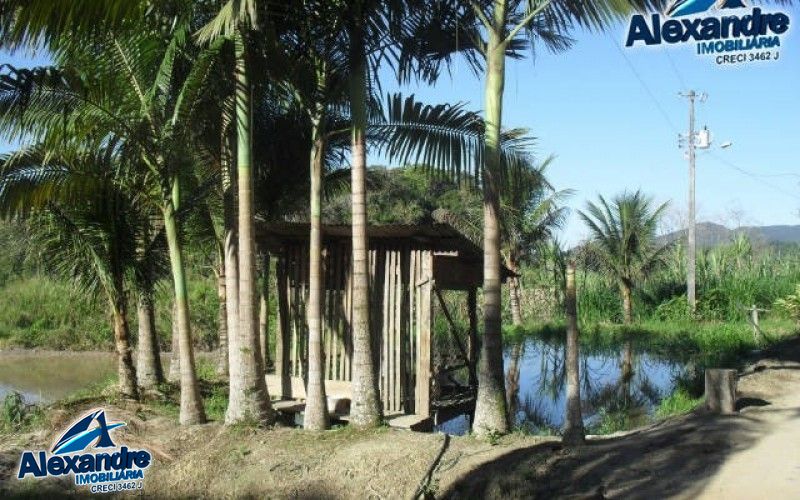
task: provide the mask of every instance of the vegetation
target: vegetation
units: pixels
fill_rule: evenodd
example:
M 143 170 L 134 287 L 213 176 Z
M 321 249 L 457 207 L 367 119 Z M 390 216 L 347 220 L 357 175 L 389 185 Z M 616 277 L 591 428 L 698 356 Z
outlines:
M 513 334 L 565 335 L 561 324 L 540 326 L 542 318 L 560 322 L 569 308 L 572 429 L 582 436 L 576 337 L 586 346 L 612 345 L 621 352 L 622 385 L 630 384 L 637 343 L 698 363 L 734 363 L 762 342 L 742 319 L 746 307 L 772 308 L 761 328 L 772 335 L 791 331 L 799 316 L 800 249 L 757 246 L 741 233 L 730 244 L 701 251 L 698 257 L 698 314 L 690 315 L 684 295 L 683 246 L 658 239 L 656 229 L 665 207 L 639 191 L 589 203 L 581 216 L 592 234 L 591 241 L 567 252 L 553 235 L 565 219 L 568 190 L 559 191 L 546 179 L 550 159 L 538 160 L 529 131 L 508 128 L 502 119 L 506 60 L 530 50 L 564 51 L 571 46 L 570 31 L 578 26 L 599 30 L 652 1 L 372 0 L 157 2 L 146 0 L 55 3 L 48 0 L 3 1 L 0 34 L 4 47 L 47 51 L 52 66 L 25 68 L 0 65 L 0 138 L 20 146 L 0 158 L 0 300 L 0 343 L 25 347 L 114 348 L 118 365 L 114 396 L 137 399 L 160 392 L 165 406 L 177 404 L 179 421 L 186 426 L 224 417 L 227 425 L 270 425 L 275 421 L 264 377 L 273 335 L 259 332 L 276 307 L 267 300 L 272 277 L 267 250 L 256 248 L 256 221 L 309 221 L 308 330 L 306 428 L 320 431 L 329 427 L 323 363 L 324 221 L 352 226 L 352 424 L 359 428 L 377 428 L 383 421 L 370 316 L 367 223 L 450 223 L 483 248 L 482 326 L 473 431 L 492 440 L 508 431 L 513 405 L 505 387 L 503 322 L 514 324 Z M 485 82 L 483 113 L 470 112 L 463 104 L 423 104 L 411 96 L 381 96 L 379 77 L 433 84 L 454 57 L 462 57 Z M 159 361 L 161 349 L 171 345 L 178 386 L 167 384 Z M 630 414 L 611 410 L 600 415 L 598 428 L 608 430 L 629 424 Z M 27 421 L 18 401 L 10 398 L 3 425 L 20 427 Z M 368 167 L 368 150 L 410 167 L 392 170 Z M 692 395 L 677 393 L 663 402 L 666 414 L 690 407 Z M 214 365 L 194 359 L 197 348 L 219 350 Z M 507 306 L 502 299 L 503 265 L 509 269 Z M 570 295 L 565 304 L 568 262 L 577 262 L 569 271 Z M 518 393 L 521 350 L 514 361 Z M 455 311 L 455 323 L 466 323 L 464 311 Z

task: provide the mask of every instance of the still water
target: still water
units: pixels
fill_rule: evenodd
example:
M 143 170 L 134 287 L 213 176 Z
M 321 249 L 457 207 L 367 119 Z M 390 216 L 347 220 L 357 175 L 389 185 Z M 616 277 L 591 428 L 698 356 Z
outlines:
M 0 402 L 11 391 L 20 392 L 27 403 L 51 402 L 102 381 L 113 375 L 116 369 L 115 356 L 111 353 L 101 353 L 16 351 L 8 353 L 0 353 Z
M 652 354 L 629 343 L 613 349 L 581 351 L 581 392 L 585 425 L 592 431 L 610 415 L 628 419 L 634 424 L 652 413 L 662 399 L 674 390 L 679 381 L 691 380 L 694 374 L 691 365 Z M 504 354 L 506 386 L 515 427 L 532 432 L 558 431 L 564 424 L 566 381 L 564 361 L 565 348 L 563 343 L 528 337 L 523 343 L 507 346 Z M 102 381 L 113 375 L 117 366 L 113 353 L 88 353 L 19 351 L 0 354 L 0 401 L 11 391 L 20 392 L 28 403 L 51 402 Z M 469 431 L 469 415 L 462 415 L 436 426 L 436 430 L 452 434 L 463 434 Z
M 628 343 L 617 348 L 591 351 L 581 350 L 580 370 L 582 406 L 585 425 L 590 430 L 597 430 L 606 418 L 624 419 L 633 424 L 643 421 L 652 414 L 662 399 L 672 393 L 679 381 L 692 380 L 693 368 L 685 363 L 657 356 Z M 566 388 L 565 345 L 559 342 L 549 342 L 536 338 L 529 338 L 518 344 L 508 346 L 504 354 L 505 377 L 510 409 L 515 427 L 537 433 L 558 431 L 564 425 Z M 437 426 L 436 430 L 451 434 L 463 434 L 469 431 L 470 415 L 461 415 Z

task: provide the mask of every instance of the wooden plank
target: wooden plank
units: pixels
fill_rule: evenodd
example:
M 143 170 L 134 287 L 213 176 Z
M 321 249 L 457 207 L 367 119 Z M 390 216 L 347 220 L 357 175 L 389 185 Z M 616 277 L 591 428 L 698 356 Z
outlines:
M 433 284 L 432 263 L 432 254 L 430 250 L 424 250 L 422 260 L 422 278 L 420 307 L 419 344 L 417 370 L 417 389 L 415 413 L 422 415 L 430 415 L 431 407 L 431 389 L 430 385 L 432 366 L 431 346 L 432 336 L 432 288 Z
M 352 384 L 348 381 L 325 381 L 326 395 L 333 398 L 341 398 L 352 399 Z M 300 377 L 290 377 L 289 381 L 291 385 L 291 390 L 292 398 L 299 399 L 306 399 L 304 379 Z M 269 394 L 279 394 L 281 380 L 276 376 L 268 373 L 265 378 L 267 385 Z
M 345 286 L 346 303 L 345 312 L 347 328 L 346 347 L 346 354 L 344 361 L 345 376 L 344 380 L 351 380 L 352 376 L 351 370 L 352 352 L 352 289 L 353 285 L 352 274 L 352 256 L 347 256 L 346 288 Z
M 279 315 L 278 328 L 278 334 L 276 338 L 276 374 L 282 382 L 279 386 L 280 390 L 271 394 L 281 395 L 283 397 L 291 397 L 291 385 L 289 379 L 290 375 L 289 356 L 290 343 L 289 338 L 289 317 L 290 315 L 287 300 L 289 292 L 289 286 L 287 272 L 287 253 L 284 248 L 280 255 L 277 280 L 278 288 L 278 311 Z
M 394 408 L 399 411 L 401 408 L 401 399 L 402 389 L 401 382 L 402 362 L 401 333 L 403 328 L 402 315 L 403 290 L 402 277 L 402 260 L 403 254 L 402 249 L 397 249 L 396 254 L 395 277 L 395 311 L 394 315 L 395 319 L 394 340 L 394 375 L 393 384 L 395 389 L 394 396 Z
M 390 298 L 390 293 L 389 284 L 391 280 L 390 276 L 391 256 L 383 251 L 383 272 L 384 278 L 381 284 L 383 295 L 381 306 L 382 319 L 381 326 L 381 343 L 380 378 L 381 397 L 385 411 L 391 411 L 387 403 L 388 385 L 389 343 L 387 342 L 389 321 L 389 310 L 388 306 Z M 379 285 L 375 283 L 376 288 Z

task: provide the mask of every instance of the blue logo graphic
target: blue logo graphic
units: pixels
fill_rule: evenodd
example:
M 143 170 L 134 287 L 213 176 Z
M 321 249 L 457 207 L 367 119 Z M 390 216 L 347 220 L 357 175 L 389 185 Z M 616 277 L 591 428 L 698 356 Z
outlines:
M 66 430 L 53 447 L 52 451 L 55 455 L 59 455 L 77 452 L 85 450 L 90 444 L 96 440 L 94 448 L 114 448 L 115 445 L 110 436 L 108 431 L 126 425 L 123 422 L 107 424 L 105 416 L 105 412 L 102 408 L 98 410 L 93 410 L 86 415 L 75 422 L 70 428 Z M 93 422 L 97 422 L 98 426 L 91 428 L 89 427 Z
M 678 17 L 702 13 L 712 8 L 715 4 L 719 4 L 717 9 L 733 9 L 746 7 L 744 0 L 675 0 L 666 11 L 665 14 L 671 17 Z
M 49 454 L 46 450 L 32 451 L 22 451 L 17 479 L 23 479 L 29 476 L 35 478 L 74 476 L 75 486 L 87 486 L 90 493 L 107 493 L 139 490 L 143 488 L 144 471 L 152 464 L 152 454 L 146 449 L 131 449 L 123 445 L 118 448 L 111 437 L 110 431 L 126 425 L 124 422 L 107 422 L 105 409 L 94 409 L 74 421 L 55 443 Z
M 744 0 L 673 0 L 664 13 L 635 14 L 631 17 L 625 42 L 625 47 L 694 44 L 697 56 L 713 55 L 717 64 L 734 64 L 761 61 L 775 61 L 780 58 L 781 36 L 789 31 L 791 20 L 787 13 L 779 11 L 765 11 L 758 7 L 747 8 Z

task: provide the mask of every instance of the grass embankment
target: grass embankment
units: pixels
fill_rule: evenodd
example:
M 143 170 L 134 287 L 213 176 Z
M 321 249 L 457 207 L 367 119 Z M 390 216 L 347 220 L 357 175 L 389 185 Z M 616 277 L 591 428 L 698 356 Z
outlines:
M 15 278 L 0 284 L 0 348 L 35 348 L 53 350 L 113 350 L 113 334 L 107 311 L 107 302 L 103 296 L 89 296 L 68 282 L 41 275 L 34 275 Z M 195 275 L 189 282 L 192 328 L 200 347 L 209 348 L 216 343 L 218 304 L 214 279 Z M 156 326 L 163 349 L 169 349 L 171 335 L 171 291 L 163 286 L 156 295 Z M 137 329 L 135 303 L 131 294 L 128 317 L 134 342 Z
M 692 361 L 703 366 L 723 366 L 738 367 L 752 351 L 763 348 L 790 335 L 798 333 L 798 326 L 791 320 L 776 317 L 762 321 L 760 326 L 763 336 L 756 337 L 751 326 L 743 321 L 739 323 L 716 321 L 662 321 L 650 320 L 631 325 L 624 325 L 608 323 L 597 323 L 580 326 L 581 347 L 591 352 L 614 350 L 630 340 L 636 350 L 647 351 L 650 355 L 662 356 L 681 361 Z M 508 328 L 505 333 L 507 340 L 516 341 L 533 336 L 548 341 L 562 341 L 565 337 L 565 325 L 559 321 L 520 328 Z

